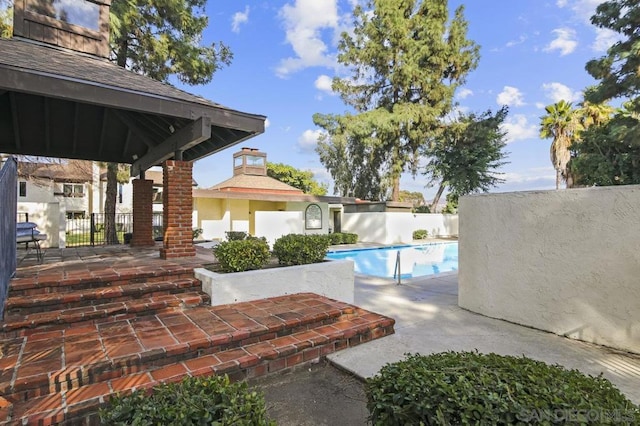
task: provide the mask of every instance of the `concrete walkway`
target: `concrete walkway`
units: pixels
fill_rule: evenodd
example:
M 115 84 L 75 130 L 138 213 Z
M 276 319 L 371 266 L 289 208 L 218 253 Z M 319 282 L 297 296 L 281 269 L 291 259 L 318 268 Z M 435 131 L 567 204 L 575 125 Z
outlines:
M 490 318 L 464 310 L 457 305 L 457 272 L 430 278 L 416 278 L 397 286 L 392 280 L 356 275 L 355 305 L 396 319 L 394 335 L 330 355 L 329 360 L 338 366 L 364 378 L 374 376 L 384 364 L 402 359 L 405 353 L 419 353 L 426 354 L 447 351 L 474 351 L 519 356 L 523 355 L 552 364 L 558 364 L 594 376 L 601 373 L 621 390 L 633 403 L 640 404 L 640 356 L 574 340 L 500 320 Z

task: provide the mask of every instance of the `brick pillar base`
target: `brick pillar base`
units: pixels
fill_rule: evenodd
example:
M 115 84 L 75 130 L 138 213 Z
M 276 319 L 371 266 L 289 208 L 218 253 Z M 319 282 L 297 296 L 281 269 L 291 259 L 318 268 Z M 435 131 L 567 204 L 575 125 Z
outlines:
M 153 181 L 147 180 L 135 179 L 133 182 L 133 236 L 130 245 L 135 247 L 146 246 L 151 246 L 155 245 L 152 229 L 153 219 Z
M 187 161 L 166 160 L 163 165 L 163 217 L 164 235 L 163 246 L 160 250 L 160 257 L 164 259 L 195 256 L 195 249 L 193 245 L 192 222 L 193 201 L 192 196 L 192 163 Z

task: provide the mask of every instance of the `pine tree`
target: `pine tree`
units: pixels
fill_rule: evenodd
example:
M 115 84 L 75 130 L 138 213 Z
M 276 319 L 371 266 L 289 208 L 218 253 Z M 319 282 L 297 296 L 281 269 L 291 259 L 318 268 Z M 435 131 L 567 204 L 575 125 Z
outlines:
M 332 162 L 323 161 L 323 153 L 345 148 L 349 151 L 362 153 L 365 161 L 353 181 L 374 177 L 377 184 L 388 182 L 391 188 L 391 199 L 398 202 L 400 174 L 409 169 L 415 174 L 419 150 L 437 134 L 442 118 L 451 110 L 453 96 L 457 87 L 464 83 L 468 73 L 476 68 L 479 57 L 479 46 L 467 39 L 467 25 L 461 5 L 450 20 L 447 0 L 371 0 L 364 6 L 354 8 L 354 33 L 343 33 L 340 43 L 338 61 L 352 71 L 351 78 L 333 78 L 333 88 L 354 111 L 339 117 L 316 115 L 313 122 L 327 131 L 328 136 L 319 150 L 323 163 L 333 175 L 341 175 L 332 171 Z M 349 186 L 349 182 L 336 182 L 337 187 Z M 367 192 L 383 194 L 385 190 Z M 341 124 L 335 127 L 336 117 Z M 342 145 L 333 149 L 330 144 Z M 358 147 L 353 144 L 367 145 Z

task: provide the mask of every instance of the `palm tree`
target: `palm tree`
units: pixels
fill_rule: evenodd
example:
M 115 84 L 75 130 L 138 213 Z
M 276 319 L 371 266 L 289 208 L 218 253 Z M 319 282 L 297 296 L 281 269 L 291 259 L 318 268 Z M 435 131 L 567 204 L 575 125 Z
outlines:
M 580 121 L 576 112 L 571 103 L 562 100 L 554 104 L 548 105 L 545 109 L 547 114 L 541 117 L 540 134 L 540 138 L 553 138 L 550 150 L 550 155 L 551 161 L 556 171 L 556 189 L 559 189 L 561 181 L 565 181 L 568 187 L 572 187 L 572 181 L 567 170 L 567 166 L 571 158 L 570 148 L 581 128 Z
M 597 104 L 584 100 L 576 112 L 578 116 L 583 129 L 587 129 L 592 126 L 600 126 L 607 123 L 610 119 L 615 111 L 615 109 L 609 105 L 603 103 Z

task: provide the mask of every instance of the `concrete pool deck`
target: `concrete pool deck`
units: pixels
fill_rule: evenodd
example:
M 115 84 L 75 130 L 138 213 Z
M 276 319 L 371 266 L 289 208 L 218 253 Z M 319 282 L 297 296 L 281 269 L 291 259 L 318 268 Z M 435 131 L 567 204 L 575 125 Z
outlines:
M 357 275 L 355 281 L 355 305 L 396 319 L 395 334 L 363 345 L 345 350 L 328 356 L 330 362 L 363 378 L 374 376 L 384 364 L 404 359 L 404 353 L 420 353 L 425 354 L 449 351 L 479 351 L 485 353 L 491 352 L 503 355 L 525 356 L 552 364 L 559 364 L 569 369 L 577 369 L 586 374 L 595 376 L 601 373 L 623 392 L 634 404 L 640 404 L 640 355 L 628 353 L 563 337 L 550 333 L 487 317 L 464 310 L 457 305 L 458 287 L 457 273 L 445 273 L 437 276 L 416 278 L 397 286 L 393 280 Z

